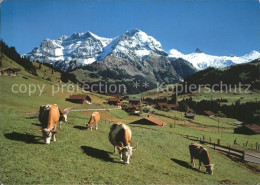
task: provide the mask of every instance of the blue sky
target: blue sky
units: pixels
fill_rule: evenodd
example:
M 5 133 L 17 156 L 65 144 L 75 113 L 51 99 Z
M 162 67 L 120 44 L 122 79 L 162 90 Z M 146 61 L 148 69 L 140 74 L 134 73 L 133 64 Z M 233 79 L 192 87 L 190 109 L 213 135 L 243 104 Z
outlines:
M 22 54 L 30 51 L 41 43 L 45 38 L 55 39 L 62 35 L 70 35 L 75 32 L 85 32 L 90 31 L 100 36 L 107 37 L 114 37 L 119 35 L 131 28 L 138 28 L 160 41 L 164 50 L 168 52 L 169 50 L 174 48 L 185 54 L 194 52 L 196 48 L 200 48 L 204 53 L 215 55 L 228 55 L 233 54 L 239 56 L 246 54 L 253 50 L 260 50 L 260 4 L 258 0 L 210 0 L 192 1 L 187 0 L 183 1 L 175 0 L 156 1 L 144 0 L 139 1 L 134 0 L 53 0 L 5 0 L 1 5 L 1 38 L 9 45 L 15 46 L 18 52 Z

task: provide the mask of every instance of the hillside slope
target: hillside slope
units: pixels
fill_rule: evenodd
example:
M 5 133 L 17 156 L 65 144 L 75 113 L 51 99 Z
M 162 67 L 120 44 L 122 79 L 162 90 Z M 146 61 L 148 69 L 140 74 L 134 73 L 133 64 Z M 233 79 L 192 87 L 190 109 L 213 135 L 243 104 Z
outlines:
M 253 89 L 260 89 L 260 79 L 259 81 L 260 73 L 260 59 L 257 59 L 249 63 L 235 65 L 227 68 L 221 69 L 217 69 L 211 68 L 204 70 L 198 72 L 186 78 L 185 77 L 184 83 L 191 84 L 205 84 L 203 85 L 208 84 L 212 86 L 215 84 L 221 84 L 219 83 L 230 85 L 233 87 L 238 84 L 241 83 L 242 85 L 246 84 L 250 84 L 250 88 Z
M 178 133 L 191 134 L 202 136 L 204 132 L 199 130 L 187 129 L 180 126 L 171 129 L 168 124 L 165 128 L 139 125 L 130 125 L 133 133 L 132 146 L 139 142 L 139 147 L 130 160 L 130 165 L 124 165 L 120 163 L 118 155 L 112 154 L 113 148 L 108 139 L 108 134 L 111 123 L 103 121 L 112 115 L 101 112 L 101 121 L 99 125 L 99 130 L 90 132 L 83 129 L 91 113 L 90 111 L 87 116 L 82 112 L 71 112 L 68 119 L 68 123 L 63 125 L 63 129 L 58 129 L 57 138 L 57 143 L 53 142 L 49 145 L 44 145 L 39 131 L 40 125 L 38 119 L 24 114 L 37 112 L 41 104 L 57 103 L 61 109 L 77 105 L 64 100 L 70 93 L 66 91 L 51 95 L 52 86 L 54 82 L 36 77 L 26 71 L 22 71 L 18 76 L 14 77 L 4 76 L 0 76 L 0 100 L 1 104 L 0 109 L 0 127 L 1 183 L 6 184 L 88 184 L 92 183 L 99 184 L 218 184 L 222 183 L 253 184 L 258 183 L 259 174 L 249 169 L 242 163 L 234 161 L 217 151 L 208 149 L 212 163 L 216 164 L 214 175 L 211 176 L 205 173 L 205 169 L 203 166 L 201 172 L 190 166 L 190 160 L 188 146 L 191 142 L 179 136 Z M 14 93 L 11 90 L 13 84 L 24 85 L 28 87 L 31 84 L 46 85 L 43 93 L 39 96 L 38 90 L 30 96 L 26 93 Z M 106 99 L 106 96 L 89 93 L 93 100 L 93 105 L 82 105 L 76 108 L 99 108 L 107 105 L 103 103 Z M 120 121 L 128 123 L 135 119 L 139 118 L 134 115 L 133 117 L 121 119 L 113 117 L 113 121 Z M 223 133 L 223 140 L 226 136 L 227 141 L 232 140 L 239 135 L 227 135 Z M 214 133 L 206 133 L 206 136 L 219 137 Z M 258 138 L 255 136 L 246 136 L 254 141 Z M 6 59 L 6 66 L 10 60 Z M 198 160 L 194 161 L 198 167 Z M 242 139 L 246 142 L 246 137 Z

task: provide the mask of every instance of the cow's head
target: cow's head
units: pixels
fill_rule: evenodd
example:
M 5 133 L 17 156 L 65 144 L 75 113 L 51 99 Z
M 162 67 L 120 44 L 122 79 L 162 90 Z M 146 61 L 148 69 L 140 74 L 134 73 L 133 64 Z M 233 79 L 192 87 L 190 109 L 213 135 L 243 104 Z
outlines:
M 122 147 L 121 145 L 122 159 L 123 161 L 122 162 L 126 164 L 129 164 L 130 162 L 130 158 L 132 155 L 135 150 L 136 152 L 136 150 L 138 146 L 138 143 L 136 147 L 127 146 L 123 146 L 123 143 L 121 143 Z
M 67 122 L 67 118 L 69 113 L 71 109 L 72 108 L 65 108 L 63 111 L 59 110 L 60 114 L 60 119 L 59 120 L 63 122 Z
M 57 133 L 57 131 L 51 130 L 46 128 L 42 130 L 42 137 L 44 140 L 45 144 L 50 144 L 50 142 L 52 135 Z
M 214 164 L 208 164 L 210 165 L 205 165 L 206 169 L 206 172 L 210 174 L 211 175 L 213 175 Z
M 67 116 L 68 115 L 64 114 L 62 115 L 61 116 L 61 121 L 66 122 L 67 122 Z
M 86 127 L 87 129 L 91 127 L 95 122 L 94 114 L 92 114 L 90 118 L 88 124 L 87 122 Z

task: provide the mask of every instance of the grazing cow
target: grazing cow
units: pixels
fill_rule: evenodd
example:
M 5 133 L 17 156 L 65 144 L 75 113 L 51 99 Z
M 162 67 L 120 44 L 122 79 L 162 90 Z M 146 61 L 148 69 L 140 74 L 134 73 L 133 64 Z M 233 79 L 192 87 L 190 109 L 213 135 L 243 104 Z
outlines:
M 132 153 L 136 150 L 138 145 L 134 148 L 130 146 L 131 138 L 132 134 L 131 130 L 129 126 L 123 123 L 118 122 L 118 123 L 112 125 L 110 129 L 109 136 L 109 140 L 114 147 L 114 153 L 116 153 L 116 146 L 119 152 L 120 160 L 120 161 L 126 164 L 129 164 Z
M 100 119 L 100 115 L 99 112 L 93 112 L 91 115 L 90 119 L 88 123 L 87 125 L 86 123 L 86 127 L 87 131 L 89 128 L 92 132 L 92 128 L 94 125 L 95 123 L 95 128 L 97 131 L 98 127 L 98 123 Z
M 53 137 L 53 141 L 56 142 L 55 134 L 58 132 L 56 130 L 57 126 L 57 122 L 62 120 L 63 114 L 62 116 L 61 112 L 56 104 L 52 104 L 50 105 L 44 105 L 40 106 L 39 115 L 38 113 L 38 118 L 42 125 L 42 129 L 41 130 L 42 134 L 42 138 L 44 139 L 45 144 L 50 144 L 51 137 L 52 139 Z
M 208 152 L 204 147 L 200 145 L 195 143 L 192 143 L 189 145 L 189 149 L 191 158 L 191 162 L 194 167 L 195 165 L 193 158 L 199 159 L 199 171 L 201 168 L 201 162 L 203 163 L 206 168 L 206 172 L 207 172 L 211 175 L 213 175 L 213 172 L 214 164 L 211 164 L 210 161 Z

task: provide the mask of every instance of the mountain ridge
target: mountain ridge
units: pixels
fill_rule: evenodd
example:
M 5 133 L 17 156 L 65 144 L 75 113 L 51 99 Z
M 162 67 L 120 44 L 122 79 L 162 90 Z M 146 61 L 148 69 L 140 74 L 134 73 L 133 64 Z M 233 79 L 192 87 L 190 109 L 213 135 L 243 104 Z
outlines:
M 55 40 L 47 39 L 43 40 L 40 46 L 35 47 L 32 51 L 23 55 L 32 61 L 38 61 L 52 64 L 56 67 L 68 71 L 80 67 L 91 64 L 98 61 L 104 60 L 107 56 L 111 55 L 115 57 L 127 59 L 131 61 L 144 61 L 149 56 L 165 56 L 173 58 L 181 58 L 189 62 L 198 70 L 202 70 L 209 67 L 222 68 L 241 63 L 247 63 L 260 57 L 260 52 L 256 51 L 253 51 L 249 54 L 240 57 L 232 56 L 217 56 L 205 54 L 198 47 L 194 53 L 186 54 L 186 55 L 180 52 L 175 49 L 171 49 L 168 53 L 162 49 L 162 44 L 153 37 L 148 35 L 144 32 L 137 28 L 133 28 L 114 38 L 109 38 L 101 37 L 89 31 L 85 33 L 74 33 L 69 36 L 61 36 Z

